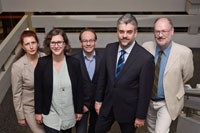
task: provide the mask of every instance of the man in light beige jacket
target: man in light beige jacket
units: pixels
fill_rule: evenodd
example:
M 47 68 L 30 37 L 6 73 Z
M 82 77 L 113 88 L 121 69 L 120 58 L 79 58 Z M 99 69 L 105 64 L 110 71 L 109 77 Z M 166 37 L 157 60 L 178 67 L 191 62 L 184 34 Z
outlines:
M 185 46 L 176 43 L 171 40 L 174 33 L 174 30 L 172 22 L 169 18 L 158 18 L 154 24 L 154 32 L 155 42 L 144 42 L 143 47 L 151 53 L 155 58 L 155 65 L 159 57 L 159 51 L 162 51 L 160 56 L 161 58 L 157 75 L 155 74 L 154 85 L 157 92 L 156 94 L 152 96 L 149 107 L 147 118 L 147 124 L 148 132 L 155 133 L 168 133 L 169 131 L 172 120 L 175 120 L 180 113 L 183 107 L 184 103 L 184 83 L 188 81 L 193 75 L 193 69 L 194 71 L 193 62 L 193 55 L 191 50 Z M 155 83 L 156 78 L 159 79 Z

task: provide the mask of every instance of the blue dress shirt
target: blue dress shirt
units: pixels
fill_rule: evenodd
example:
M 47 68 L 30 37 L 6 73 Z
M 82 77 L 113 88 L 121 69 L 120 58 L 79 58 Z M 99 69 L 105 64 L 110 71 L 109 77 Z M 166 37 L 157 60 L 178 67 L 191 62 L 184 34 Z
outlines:
M 168 59 L 172 45 L 172 42 L 170 42 L 170 45 L 166 48 L 164 49 L 161 59 L 160 65 L 160 69 L 158 83 L 157 94 L 156 98 L 165 98 L 164 93 L 163 82 L 163 78 L 165 69 Z M 157 45 L 155 53 L 155 59 L 154 57 L 155 64 L 157 63 L 158 55 L 159 51 L 161 50 L 159 46 L 160 45 Z
M 84 59 L 86 66 L 90 79 L 91 81 L 93 78 L 94 73 L 95 69 L 95 64 L 96 62 L 95 58 L 96 54 L 94 50 L 92 59 L 88 59 L 85 53 L 84 52 L 83 50 Z

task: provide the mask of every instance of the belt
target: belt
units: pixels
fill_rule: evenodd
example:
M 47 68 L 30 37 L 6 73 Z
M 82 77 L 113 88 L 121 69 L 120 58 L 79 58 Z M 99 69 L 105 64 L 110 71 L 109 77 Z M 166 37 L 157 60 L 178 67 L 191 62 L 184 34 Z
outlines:
M 152 101 L 160 101 L 165 100 L 165 98 L 151 98 Z

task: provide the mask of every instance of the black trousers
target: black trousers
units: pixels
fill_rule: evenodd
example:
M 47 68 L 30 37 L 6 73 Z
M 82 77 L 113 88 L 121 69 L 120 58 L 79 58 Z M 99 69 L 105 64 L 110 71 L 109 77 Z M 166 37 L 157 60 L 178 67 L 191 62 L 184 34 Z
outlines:
M 84 113 L 82 119 L 76 123 L 76 133 L 87 133 L 87 127 L 89 127 L 88 130 L 88 133 L 95 133 L 95 129 L 96 121 L 98 116 L 94 108 L 94 106 L 91 108 L 90 108 L 89 112 Z M 88 125 L 88 115 L 89 117 L 89 126 Z
M 45 131 L 47 133 L 60 133 L 60 131 L 57 130 L 49 127 L 44 124 L 43 123 Z M 66 130 L 62 130 L 61 129 L 61 133 L 71 133 L 71 128 Z
M 107 131 L 109 131 L 112 126 L 112 124 L 113 124 L 115 120 L 113 110 L 110 111 L 112 112 L 110 112 L 108 117 L 103 116 L 101 113 L 101 111 L 98 117 L 95 129 L 95 133 L 107 133 Z M 135 133 L 136 128 L 134 127 L 134 123 L 122 123 L 118 122 L 119 125 L 121 130 L 121 133 Z
M 98 116 L 94 107 L 94 105 L 90 110 L 89 124 L 89 126 L 88 133 L 95 133 L 95 129 L 97 118 Z

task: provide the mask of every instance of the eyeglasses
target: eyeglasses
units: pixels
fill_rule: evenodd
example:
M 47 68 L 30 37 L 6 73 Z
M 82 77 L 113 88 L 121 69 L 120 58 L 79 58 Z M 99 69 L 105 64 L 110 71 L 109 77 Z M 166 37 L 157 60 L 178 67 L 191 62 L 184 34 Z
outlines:
M 64 41 L 60 41 L 54 42 L 55 41 L 51 42 L 50 41 L 50 45 L 54 47 L 57 45 L 57 46 L 62 47 L 64 43 Z
M 89 41 L 89 43 L 93 43 L 97 40 L 91 39 L 89 40 L 81 40 L 81 42 L 87 44 Z
M 166 31 L 165 30 L 161 31 L 154 31 L 155 36 L 156 35 L 161 35 L 159 34 L 165 35 L 169 34 L 167 33 L 171 31 L 171 29 Z

